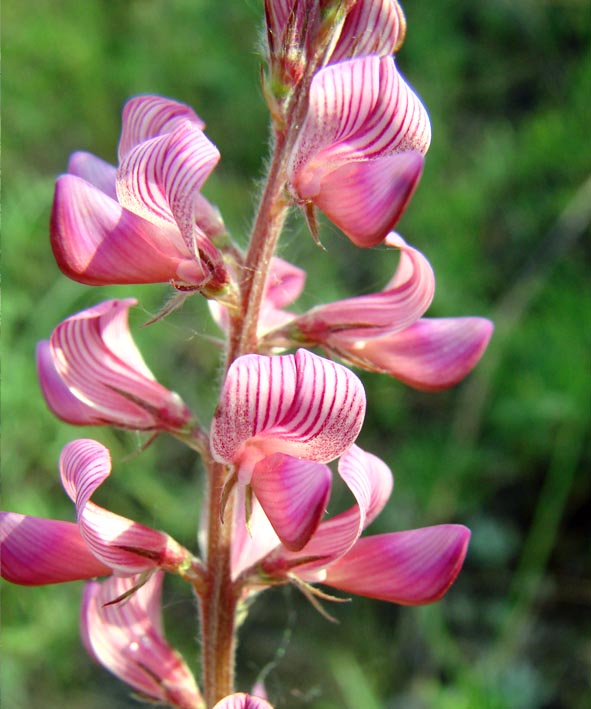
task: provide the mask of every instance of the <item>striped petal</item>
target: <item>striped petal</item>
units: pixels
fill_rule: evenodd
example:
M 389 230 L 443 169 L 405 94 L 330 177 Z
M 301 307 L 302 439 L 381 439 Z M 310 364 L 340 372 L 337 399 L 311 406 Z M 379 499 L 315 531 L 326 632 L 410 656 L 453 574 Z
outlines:
M 365 411 L 365 396 L 362 384 L 352 372 L 337 364 L 301 349 L 295 354 L 276 357 L 249 355 L 238 358 L 229 369 L 212 425 L 211 437 L 213 454 L 217 461 L 237 464 L 240 481 L 249 483 L 253 469 L 260 459 L 275 452 L 318 462 L 326 463 L 340 456 L 355 440 L 361 428 Z
M 400 259 L 396 272 L 383 291 L 368 295 L 351 298 L 316 307 L 293 321 L 289 327 L 301 333 L 301 337 L 311 343 L 330 345 L 334 341 L 336 347 L 344 340 L 350 340 L 353 346 L 358 339 L 379 336 L 386 332 L 395 332 L 405 328 L 417 321 L 430 305 L 435 289 L 435 279 L 433 271 L 428 261 L 422 253 L 406 244 L 400 236 L 393 233 L 386 239 L 386 246 L 400 250 Z
M 430 126 L 427 114 L 420 101 L 398 73 L 392 57 L 367 56 L 330 66 L 317 73 L 312 83 L 308 112 L 292 154 L 288 170 L 289 179 L 298 197 L 303 200 L 312 200 L 320 194 L 324 177 L 336 168 L 349 162 L 356 162 L 410 151 L 427 152 L 430 140 Z
M 346 19 L 338 41 L 330 59 L 331 64 L 356 56 L 363 56 L 373 54 L 383 56 L 391 54 L 397 51 L 403 43 L 406 31 L 406 23 L 403 11 L 396 0 L 358 0 L 353 6 Z
M 138 577 L 121 578 L 113 577 L 101 583 L 91 582 L 86 585 L 81 612 L 81 633 L 91 656 L 117 677 L 132 687 L 147 699 L 183 709 L 196 709 L 202 706 L 202 698 L 193 676 L 180 654 L 171 647 L 163 637 L 161 615 L 161 594 L 163 574 L 157 572 L 145 584 L 132 591 L 139 581 Z M 123 601 L 112 602 L 131 591 L 131 595 Z
M 128 152 L 144 141 L 171 132 L 181 123 L 187 121 L 193 124 L 195 128 L 204 129 L 205 125 L 201 118 L 187 105 L 156 95 L 145 95 L 132 98 L 124 106 L 122 118 L 122 131 L 118 148 L 119 161 L 122 162 Z
M 127 321 L 129 308 L 137 302 L 133 299 L 107 301 L 72 316 L 56 327 L 49 340 L 49 357 L 47 345 L 41 344 L 38 360 L 39 375 L 48 404 L 57 416 L 72 423 L 108 424 L 130 429 L 180 431 L 190 426 L 193 419 L 191 412 L 176 393 L 170 391 L 157 382 L 145 363 L 130 334 Z M 76 406 L 72 397 L 79 400 L 81 406 Z M 70 394 L 64 396 L 64 386 Z
M 378 338 L 354 340 L 347 337 L 340 339 L 337 334 L 331 342 L 340 356 L 367 370 L 388 374 L 415 388 L 434 391 L 454 386 L 471 372 L 482 356 L 492 335 L 494 324 L 487 319 L 475 317 L 454 318 L 422 319 L 402 331 L 386 334 Z
M 111 466 L 109 451 L 98 442 L 88 439 L 81 439 L 72 442 L 63 449 L 60 459 L 60 471 L 62 483 L 68 495 L 76 505 L 76 513 L 81 535 L 92 554 L 104 564 L 121 574 L 135 574 L 161 567 L 174 571 L 189 558 L 189 553 L 169 536 L 99 507 L 90 501 L 91 496 L 110 474 Z
M 316 530 L 325 511 L 330 494 L 332 475 L 330 470 L 326 465 L 296 458 L 278 453 L 262 459 L 255 467 L 251 482 L 252 488 L 262 508 L 279 538 L 288 549 L 296 551 L 304 547 Z
M 188 250 L 196 254 L 197 243 L 207 247 L 208 239 L 196 226 L 199 204 L 199 190 L 220 159 L 219 151 L 190 120 L 179 121 L 174 131 L 142 142 L 126 154 L 117 171 L 117 193 L 120 204 L 130 211 L 157 225 L 167 226 L 176 224 L 182 235 Z
M 419 605 L 434 602 L 444 595 L 456 578 L 463 564 L 470 536 L 469 529 L 459 525 L 441 525 L 414 530 L 361 538 L 348 553 L 329 567 L 324 583 L 346 592 L 406 605 Z
M 59 268 L 73 280 L 90 285 L 131 284 L 176 281 L 196 287 L 209 277 L 209 273 L 185 245 L 175 225 L 155 225 L 125 209 L 101 189 L 75 175 L 64 175 L 57 179 L 50 228 L 52 249 Z
M 87 579 L 112 573 L 112 569 L 97 559 L 87 547 L 76 524 L 67 522 L 35 517 L 9 512 L 0 512 L 0 569 L 2 578 L 15 584 L 28 585 L 42 585 Z
M 213 709 L 273 709 L 272 705 L 264 699 L 241 693 L 235 693 L 216 703 Z

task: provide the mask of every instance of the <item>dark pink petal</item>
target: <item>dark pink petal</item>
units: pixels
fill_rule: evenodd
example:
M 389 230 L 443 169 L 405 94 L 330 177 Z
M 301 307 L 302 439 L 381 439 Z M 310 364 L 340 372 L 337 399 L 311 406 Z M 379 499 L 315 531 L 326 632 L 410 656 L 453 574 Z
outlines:
M 332 65 L 317 73 L 312 82 L 308 114 L 302 127 L 288 167 L 288 177 L 298 198 L 303 201 L 316 200 L 322 192 L 325 176 L 347 163 L 380 158 L 410 151 L 425 153 L 430 141 L 430 126 L 428 116 L 420 101 L 398 73 L 391 57 L 368 56 Z
M 128 152 L 139 144 L 152 138 L 171 132 L 183 121 L 190 121 L 196 128 L 203 129 L 205 125 L 201 118 L 187 105 L 160 96 L 150 95 L 145 95 L 132 98 L 124 105 L 122 120 L 122 130 L 118 150 L 120 162 L 124 159 Z
M 296 354 L 277 357 L 249 355 L 238 358 L 229 369 L 212 425 L 211 437 L 213 454 L 218 461 L 237 465 L 240 481 L 248 483 L 255 465 L 262 457 L 278 452 L 305 459 L 325 463 L 337 458 L 354 442 L 362 426 L 365 410 L 365 396 L 362 384 L 352 372 L 337 364 L 301 349 Z
M 107 423 L 121 427 L 142 430 L 165 430 L 176 431 L 187 428 L 194 417 L 178 395 L 158 383 L 146 365 L 130 334 L 127 320 L 129 308 L 137 302 L 133 299 L 106 301 L 70 317 L 56 327 L 50 338 L 50 351 L 53 369 L 48 361 L 45 346 L 41 346 L 39 364 L 43 391 L 48 393 L 48 404 L 56 414 L 73 423 Z M 71 397 L 75 397 L 91 411 L 86 414 L 74 406 Z M 56 373 L 70 393 L 69 397 L 62 397 L 63 392 L 56 380 Z
M 51 352 L 49 341 L 42 341 L 38 343 L 36 351 L 37 371 L 43 395 L 50 410 L 59 418 L 68 423 L 76 425 L 104 425 L 110 423 L 109 417 L 101 417 L 101 412 L 96 410 L 93 406 L 80 400 L 63 381 L 56 368 Z
M 121 207 L 119 203 L 97 188 L 75 175 L 63 175 L 57 180 L 51 219 L 51 244 L 58 266 L 69 278 L 90 285 L 127 284 L 166 282 L 172 280 L 197 287 L 210 276 L 195 255 L 188 250 L 175 225 L 155 225 Z
M 400 250 L 400 259 L 396 272 L 383 291 L 376 293 L 347 299 L 316 307 L 294 320 L 290 327 L 300 332 L 305 339 L 311 343 L 334 344 L 337 349 L 345 340 L 349 348 L 354 349 L 358 340 L 381 335 L 385 332 L 394 332 L 406 328 L 418 320 L 427 309 L 432 301 L 435 287 L 435 279 L 433 271 L 428 261 L 422 253 L 406 244 L 400 236 L 393 233 L 386 238 L 386 245 Z
M 453 386 L 463 379 L 476 365 L 485 351 L 493 331 L 493 323 L 487 319 L 475 317 L 458 318 L 422 319 L 402 331 L 372 339 L 352 341 L 348 338 L 341 340 L 337 336 L 332 342 L 345 359 L 349 352 L 356 365 L 370 370 L 388 374 L 415 388 L 434 391 Z
M 294 562 L 297 558 L 319 557 L 312 561 L 298 566 L 298 575 L 305 580 L 317 580 L 318 572 L 328 566 L 351 549 L 358 539 L 363 529 L 371 523 L 383 508 L 390 496 L 393 484 L 392 475 L 387 465 L 377 457 L 354 445 L 339 460 L 339 473 L 355 497 L 357 503 L 348 510 L 322 522 L 310 540 L 301 551 L 294 553 L 281 549 L 274 553 L 262 564 L 265 571 L 270 574 Z
M 406 21 L 401 8 L 396 0 L 357 0 L 346 19 L 337 44 L 329 62 L 334 63 L 355 56 L 361 56 L 373 54 L 382 56 L 391 54 L 398 50 L 403 42 L 406 30 Z
M 321 181 L 320 190 L 313 203 L 359 247 L 367 248 L 375 246 L 382 242 L 399 220 L 418 184 L 423 168 L 424 157 L 416 150 L 368 161 L 346 162 L 325 175 Z
M 2 578 L 13 583 L 24 585 L 40 585 L 87 579 L 112 573 L 112 569 L 101 562 L 91 553 L 84 541 L 76 524 L 62 521 L 33 517 L 11 512 L 0 512 L 0 567 Z
M 86 585 L 81 612 L 81 631 L 83 639 L 92 656 L 108 670 L 148 699 L 184 709 L 197 709 L 202 706 L 202 698 L 193 676 L 180 654 L 167 643 L 163 636 L 161 618 L 161 593 L 163 573 L 156 573 L 145 583 L 124 600 L 111 603 L 133 589 L 140 577 L 121 578 L 113 577 L 102 583 L 92 582 Z
M 97 188 L 113 199 L 117 200 L 116 191 L 116 168 L 112 165 L 88 152 L 79 151 L 72 154 L 69 159 L 67 173 L 73 175 L 78 176 Z
M 324 464 L 294 458 L 280 453 L 276 453 L 262 459 L 255 467 L 251 483 L 254 492 L 275 531 L 282 542 L 288 549 L 296 551 L 302 548 L 308 541 L 317 528 L 326 509 L 330 493 L 332 476 L 330 469 Z
M 441 525 L 432 527 L 362 538 L 355 545 L 348 553 L 329 567 L 324 583 L 346 592 L 406 605 L 420 605 L 439 600 L 453 583 L 461 569 L 467 550 L 470 534 L 468 529 L 459 525 Z
M 72 442 L 63 449 L 60 459 L 60 471 L 62 483 L 68 495 L 75 504 L 80 533 L 88 548 L 96 558 L 115 571 L 125 574 L 133 574 L 147 571 L 159 566 L 174 570 L 187 559 L 189 553 L 170 537 L 165 534 L 110 512 L 90 502 L 90 497 L 112 472 L 109 451 L 98 442 L 88 439 L 81 439 Z
M 137 215 L 157 225 L 168 226 L 176 224 L 190 253 L 196 253 L 196 241 L 207 242 L 207 237 L 196 229 L 197 208 L 201 203 L 198 198 L 201 187 L 219 160 L 221 154 L 194 123 L 188 120 L 178 121 L 174 131 L 140 143 L 126 154 L 118 169 L 117 176 L 117 193 L 120 204 Z
M 213 709 L 273 709 L 271 704 L 269 704 L 266 700 L 259 697 L 255 697 L 242 693 L 235 693 L 216 703 Z

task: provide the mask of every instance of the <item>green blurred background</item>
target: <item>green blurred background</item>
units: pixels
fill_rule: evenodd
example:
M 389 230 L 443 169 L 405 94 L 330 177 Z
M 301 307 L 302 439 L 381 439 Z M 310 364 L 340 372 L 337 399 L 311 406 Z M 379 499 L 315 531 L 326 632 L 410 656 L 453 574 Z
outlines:
M 474 533 L 463 574 L 442 603 L 415 610 L 357 598 L 350 604 L 328 608 L 341 622 L 331 626 L 293 589 L 262 594 L 243 629 L 238 670 L 240 689 L 247 689 L 263 673 L 270 697 L 278 707 L 440 709 L 582 709 L 591 705 L 591 602 L 589 474 L 590 352 L 589 214 L 591 202 L 589 129 L 591 116 L 590 4 L 584 0 L 483 0 L 479 2 L 407 0 L 409 32 L 398 63 L 429 108 L 434 136 L 423 181 L 398 230 L 431 259 L 439 283 L 430 315 L 483 315 L 495 319 L 496 334 L 478 370 L 452 392 L 421 394 L 385 378 L 365 374 L 370 411 L 359 444 L 383 456 L 396 474 L 395 494 L 372 531 L 391 531 L 444 522 L 466 523 Z M 132 456 L 142 442 L 135 434 L 71 427 L 54 420 L 42 402 L 34 369 L 34 347 L 62 318 L 107 297 L 137 295 L 141 305 L 132 316 L 134 333 L 154 373 L 207 419 L 214 405 L 218 358 L 205 303 L 197 296 L 166 320 L 143 330 L 138 327 L 167 300 L 168 287 L 86 288 L 61 276 L 50 253 L 47 225 L 55 176 L 65 169 L 69 152 L 85 148 L 114 163 L 123 101 L 134 93 L 160 93 L 191 104 L 207 122 L 207 131 L 224 156 L 204 191 L 220 207 L 235 238 L 244 245 L 264 162 L 268 123 L 258 81 L 261 0 L 27 0 L 4 3 L 3 136 L 4 329 L 3 348 L 3 509 L 73 520 L 73 509 L 60 486 L 55 468 L 62 445 L 76 437 L 93 436 L 112 448 L 115 472 L 95 500 L 118 512 L 166 530 L 192 548 L 199 512 L 202 475 L 193 455 L 165 436 L 140 455 Z M 6 709 L 136 707 L 126 687 L 87 658 L 78 639 L 77 614 L 81 584 L 26 589 L 3 583 L 3 705 Z M 300 307 L 382 287 L 395 266 L 377 250 L 360 252 L 325 222 L 321 233 L 327 252 L 318 250 L 294 214 L 280 252 L 309 270 L 308 286 Z M 194 604 L 184 585 L 172 579 L 166 585 L 165 614 L 167 633 L 196 671 Z

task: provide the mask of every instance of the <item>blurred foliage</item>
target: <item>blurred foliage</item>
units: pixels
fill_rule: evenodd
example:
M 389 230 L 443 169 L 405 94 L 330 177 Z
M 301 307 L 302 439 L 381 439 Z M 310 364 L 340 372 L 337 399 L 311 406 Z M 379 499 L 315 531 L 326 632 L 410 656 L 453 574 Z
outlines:
M 238 662 L 240 687 L 248 688 L 261 673 L 277 707 L 428 709 L 581 709 L 591 703 L 589 521 L 590 319 L 589 247 L 591 78 L 590 7 L 586 0 L 484 0 L 480 2 L 407 0 L 409 31 L 398 62 L 431 111 L 434 137 L 423 181 L 399 230 L 430 257 L 439 286 L 431 315 L 488 315 L 496 321 L 496 334 L 477 372 L 453 391 L 426 395 L 375 375 L 365 375 L 370 411 L 359 443 L 387 460 L 397 477 L 394 499 L 373 527 L 380 532 L 449 521 L 468 524 L 474 533 L 466 567 L 444 602 L 416 610 L 360 599 L 332 610 L 341 623 L 330 626 L 291 588 L 265 593 L 255 604 L 243 630 Z M 51 418 L 40 395 L 34 369 L 34 347 L 61 318 L 108 297 L 135 294 L 141 304 L 133 316 L 134 333 L 159 380 L 179 391 L 206 420 L 214 406 L 218 359 L 205 304 L 197 296 L 164 321 L 144 330 L 138 326 L 170 296 L 166 286 L 91 289 L 68 281 L 57 271 L 49 248 L 47 228 L 54 179 L 74 149 L 86 149 L 114 162 L 122 102 L 134 93 L 161 93 L 193 105 L 224 158 L 205 188 L 238 240 L 245 244 L 252 213 L 252 197 L 263 174 L 267 120 L 258 80 L 262 3 L 256 0 L 127 0 L 28 0 L 4 4 L 4 168 L 3 509 L 73 520 L 73 509 L 59 485 L 55 466 L 62 446 L 75 437 L 93 436 L 112 448 L 115 473 L 96 499 L 119 512 L 166 530 L 192 547 L 199 514 L 202 475 L 193 455 L 165 437 L 135 457 L 142 440 L 131 434 L 102 430 L 76 430 Z M 81 584 L 26 589 L 3 583 L 3 704 L 14 709 L 69 706 L 84 709 L 137 706 L 125 687 L 85 657 L 78 638 L 77 613 Z M 358 252 L 326 222 L 322 232 L 326 253 L 317 249 L 294 214 L 281 251 L 310 272 L 302 306 L 381 287 L 395 266 L 375 251 Z M 182 583 L 170 580 L 164 613 L 169 636 L 194 666 L 194 602 Z

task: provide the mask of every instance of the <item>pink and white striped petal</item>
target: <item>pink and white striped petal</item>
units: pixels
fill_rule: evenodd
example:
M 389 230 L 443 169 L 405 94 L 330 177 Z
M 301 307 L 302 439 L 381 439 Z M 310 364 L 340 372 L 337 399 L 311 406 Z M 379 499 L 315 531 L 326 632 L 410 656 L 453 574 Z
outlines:
M 262 459 L 255 467 L 251 482 L 253 491 L 277 535 L 285 546 L 292 551 L 300 550 L 305 546 L 315 532 L 326 509 L 330 495 L 332 476 L 330 469 L 324 464 L 295 458 L 281 453 L 275 453 Z
M 235 693 L 223 699 L 216 704 L 213 709 L 273 709 L 272 705 L 264 699 L 241 693 Z
M 2 578 L 13 583 L 23 585 L 44 585 L 86 579 L 111 574 L 113 569 L 103 563 L 91 553 L 84 541 L 76 524 L 68 522 L 35 517 L 9 512 L 0 512 L 0 569 Z
M 117 199 L 116 188 L 116 168 L 112 165 L 90 153 L 82 151 L 76 151 L 69 157 L 67 173 L 71 175 L 78 176 L 98 189 L 108 196 L 115 200 Z
M 229 369 L 212 425 L 211 438 L 213 456 L 220 462 L 237 465 L 240 482 L 249 483 L 255 465 L 262 458 L 277 452 L 317 462 L 326 463 L 340 456 L 355 440 L 362 426 L 365 410 L 365 396 L 362 384 L 352 371 L 300 348 L 295 354 L 276 357 L 249 355 L 238 358 Z
M 76 505 L 77 519 L 81 535 L 92 554 L 104 564 L 120 574 L 135 574 L 161 567 L 173 571 L 190 558 L 190 553 L 168 535 L 108 511 L 91 502 L 90 498 L 111 473 L 111 463 L 109 451 L 99 443 L 90 439 L 79 439 L 69 444 L 63 449 L 60 459 L 60 471 L 62 483 L 68 495 Z
M 439 600 L 447 591 L 456 578 L 464 562 L 471 532 L 461 525 L 440 525 L 419 529 L 361 538 L 347 554 L 328 567 L 324 583 L 346 592 L 405 605 L 421 605 Z
M 76 175 L 64 175 L 57 179 L 50 228 L 52 249 L 59 267 L 69 278 L 88 285 L 133 284 L 175 281 L 197 288 L 209 278 L 209 272 L 186 246 L 175 225 L 155 225 L 125 209 L 107 194 Z
M 338 41 L 330 59 L 331 64 L 356 56 L 363 56 L 372 54 L 383 56 L 392 54 L 400 48 L 404 40 L 406 29 L 406 22 L 402 9 L 396 0 L 357 0 L 348 14 Z
M 101 583 L 91 582 L 86 585 L 81 610 L 81 634 L 91 656 L 108 670 L 148 699 L 181 709 L 197 709 L 202 706 L 202 698 L 194 678 L 180 654 L 167 643 L 163 635 L 161 616 L 161 594 L 163 573 L 155 573 L 145 584 L 132 591 L 139 581 L 139 577 L 120 578 L 113 577 Z M 131 591 L 131 595 L 123 601 L 112 602 Z
M 408 245 L 399 235 L 392 233 L 386 238 L 385 245 L 400 250 L 400 259 L 396 272 L 383 291 L 376 293 L 347 299 L 315 307 L 305 314 L 297 318 L 289 326 L 300 332 L 302 337 L 311 343 L 330 344 L 334 341 L 340 345 L 343 340 L 351 341 L 352 348 L 357 340 L 379 336 L 385 332 L 395 332 L 406 328 L 415 322 L 428 308 L 432 300 L 435 288 L 435 278 L 431 265 L 422 253 Z
M 494 327 L 492 321 L 477 317 L 422 319 L 402 331 L 386 334 L 378 338 L 354 340 L 347 336 L 341 338 L 338 334 L 333 337 L 332 344 L 340 356 L 347 360 L 347 354 L 355 364 L 371 371 L 388 374 L 417 389 L 435 391 L 454 386 L 470 373 L 482 356 L 492 335 Z
M 193 420 L 192 414 L 177 394 L 167 389 L 157 382 L 145 363 L 130 334 L 127 320 L 130 307 L 138 302 L 134 299 L 106 301 L 70 317 L 56 327 L 49 340 L 49 359 L 46 345 L 41 345 L 38 361 L 42 390 L 48 394 L 47 403 L 57 415 L 72 422 L 89 423 L 107 423 L 121 427 L 142 430 L 162 430 L 177 431 L 186 429 Z M 72 396 L 94 412 L 86 414 L 72 403 Z M 56 372 L 71 395 L 61 398 L 63 390 L 56 381 Z
M 315 201 L 322 194 L 324 178 L 336 169 L 350 162 L 380 158 L 410 151 L 426 153 L 430 140 L 430 123 L 426 112 L 418 98 L 398 73 L 392 57 L 367 56 L 329 66 L 316 74 L 311 86 L 308 113 L 301 130 L 288 166 L 288 178 L 295 193 L 301 201 Z
M 177 121 L 173 131 L 142 142 L 126 154 L 117 171 L 117 193 L 120 204 L 130 211 L 157 225 L 167 226 L 176 224 L 190 253 L 197 253 L 196 241 L 208 242 L 207 237 L 196 229 L 197 208 L 202 203 L 197 199 L 201 187 L 220 159 L 219 151 L 196 125 L 189 120 Z
M 122 130 L 118 148 L 119 162 L 123 161 L 128 152 L 145 141 L 172 132 L 181 123 L 187 121 L 193 124 L 195 128 L 202 130 L 205 128 L 205 123 L 189 106 L 157 95 L 144 95 L 131 98 L 124 106 L 122 118 Z

